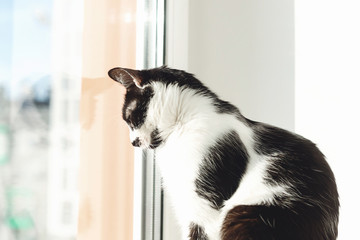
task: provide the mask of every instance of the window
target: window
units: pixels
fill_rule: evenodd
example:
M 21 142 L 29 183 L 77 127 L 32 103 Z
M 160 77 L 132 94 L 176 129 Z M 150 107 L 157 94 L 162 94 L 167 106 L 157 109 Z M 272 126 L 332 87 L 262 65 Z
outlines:
M 154 160 L 150 152 L 134 151 L 129 141 L 128 129 L 121 116 L 121 108 L 125 89 L 110 79 L 106 74 L 109 69 L 119 66 L 138 69 L 154 67 L 163 64 L 163 49 L 164 1 L 143 1 L 107 0 L 103 1 L 85 1 L 84 8 L 82 75 L 81 117 L 80 178 L 79 188 L 80 194 L 78 240 L 117 239 L 161 239 L 161 196 L 159 175 L 155 169 Z
M 0 27 L 1 31 L 0 62 L 0 189 L 0 239 L 44 239 L 68 240 L 76 238 L 78 205 L 77 182 L 79 151 L 79 134 L 78 107 L 80 98 L 81 72 L 81 47 L 80 49 L 82 14 L 81 1 L 17 1 L 5 0 L 0 3 Z

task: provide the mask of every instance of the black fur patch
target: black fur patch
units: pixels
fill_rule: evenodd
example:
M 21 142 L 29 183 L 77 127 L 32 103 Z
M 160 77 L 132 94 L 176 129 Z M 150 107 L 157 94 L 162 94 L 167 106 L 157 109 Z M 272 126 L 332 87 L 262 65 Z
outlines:
M 151 87 L 147 87 L 143 89 L 138 88 L 134 85 L 130 86 L 132 87 L 127 88 L 122 114 L 123 114 L 123 118 L 132 129 L 136 129 L 141 127 L 141 126 L 144 122 L 146 118 L 148 106 L 151 99 L 154 94 L 152 89 Z M 136 103 L 136 107 L 130 112 L 129 113 L 128 107 L 134 100 Z
M 336 233 L 327 231 L 319 220 L 319 215 L 309 207 L 305 207 L 301 213 L 295 213 L 279 206 L 259 206 L 239 205 L 229 211 L 224 220 L 221 231 L 221 239 L 242 240 L 295 240 L 336 240 Z
M 267 171 L 266 179 L 269 184 L 273 185 L 284 184 L 292 187 L 288 190 L 291 194 L 275 198 L 278 204 L 289 206 L 289 210 L 300 215 L 304 215 L 307 220 L 312 222 L 311 230 L 315 231 L 312 227 L 316 227 L 316 231 L 321 231 L 327 237 L 319 238 L 308 238 L 311 239 L 334 239 L 337 235 L 337 229 L 339 214 L 339 198 L 334 175 L 325 159 L 323 155 L 314 143 L 300 136 L 272 126 L 253 122 L 252 125 L 256 142 L 255 149 L 259 154 L 273 156 L 273 161 Z M 305 221 L 301 222 L 297 224 L 305 224 Z M 306 224 L 305 226 L 310 227 Z
M 234 115 L 241 121 L 246 122 L 242 120 L 245 118 L 241 115 L 241 114 L 238 108 L 226 101 L 221 100 L 219 99 L 215 99 L 214 102 L 214 106 L 215 106 L 218 113 L 221 113 Z
M 157 148 L 157 147 L 163 143 L 163 139 L 161 137 L 159 133 L 159 131 L 160 130 L 156 129 L 151 133 L 151 141 L 150 148 L 153 149 Z
M 224 201 L 229 199 L 236 190 L 243 175 L 248 161 L 248 155 L 244 145 L 238 135 L 235 131 L 231 131 L 218 140 L 208 151 L 204 158 L 199 170 L 199 177 L 195 180 L 196 192 L 200 197 L 208 200 L 214 209 L 220 209 L 223 205 Z
M 176 84 L 180 87 L 185 87 L 196 90 L 198 92 L 206 96 L 214 94 L 197 79 L 194 76 L 194 75 L 181 70 L 173 69 L 163 66 L 164 67 L 150 69 L 146 70 L 142 70 L 141 73 L 142 77 L 146 80 L 145 84 L 153 82 L 160 82 L 166 85 Z
M 208 238 L 204 231 L 204 229 L 200 226 L 194 223 L 191 223 L 189 228 L 190 228 L 189 236 L 189 240 L 208 240 Z
M 173 69 L 163 66 L 163 67 L 146 70 L 141 71 L 141 74 L 147 84 L 153 81 L 161 82 L 166 85 L 176 85 L 180 87 L 184 87 L 195 90 L 199 94 L 209 98 L 213 100 L 213 103 L 218 113 L 235 114 L 238 118 L 242 117 L 238 108 L 226 101 L 221 100 L 215 93 L 210 90 L 197 79 L 194 75 L 181 70 Z

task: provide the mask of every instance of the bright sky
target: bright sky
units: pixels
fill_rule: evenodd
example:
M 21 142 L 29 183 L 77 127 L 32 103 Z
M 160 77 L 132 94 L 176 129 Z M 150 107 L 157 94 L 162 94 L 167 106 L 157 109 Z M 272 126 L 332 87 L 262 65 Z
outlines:
M 30 1 L 24 0 L 2 0 L 0 4 L 0 84 L 7 86 L 11 85 L 13 97 L 17 95 L 20 87 L 26 82 L 33 82 L 39 77 L 50 74 L 51 64 L 51 30 L 52 0 L 34 0 Z

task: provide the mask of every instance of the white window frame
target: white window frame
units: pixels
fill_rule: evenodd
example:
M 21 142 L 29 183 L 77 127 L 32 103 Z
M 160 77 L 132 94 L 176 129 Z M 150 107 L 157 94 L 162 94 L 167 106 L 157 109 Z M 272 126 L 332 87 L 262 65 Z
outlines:
M 162 240 L 162 199 L 161 180 L 160 175 L 155 163 L 155 153 L 151 150 L 147 150 L 135 149 L 134 176 L 134 204 L 133 239 L 150 240 Z M 136 66 L 137 69 L 147 69 L 162 66 L 164 63 L 165 9 L 165 0 L 137 0 L 137 21 Z

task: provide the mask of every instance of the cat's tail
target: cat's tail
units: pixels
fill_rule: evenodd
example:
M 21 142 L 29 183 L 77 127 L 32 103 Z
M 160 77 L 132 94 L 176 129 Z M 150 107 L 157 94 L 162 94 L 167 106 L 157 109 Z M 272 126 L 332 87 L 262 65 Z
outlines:
M 321 209 L 312 208 L 311 210 L 307 205 L 307 209 L 301 208 L 302 212 L 295 212 L 288 208 L 282 208 L 278 206 L 263 206 L 257 205 L 253 206 L 245 205 L 239 205 L 230 210 L 226 216 L 223 223 L 221 232 L 222 240 L 335 240 L 337 236 L 337 221 L 336 216 L 332 219 L 325 219 L 326 217 L 321 213 Z

